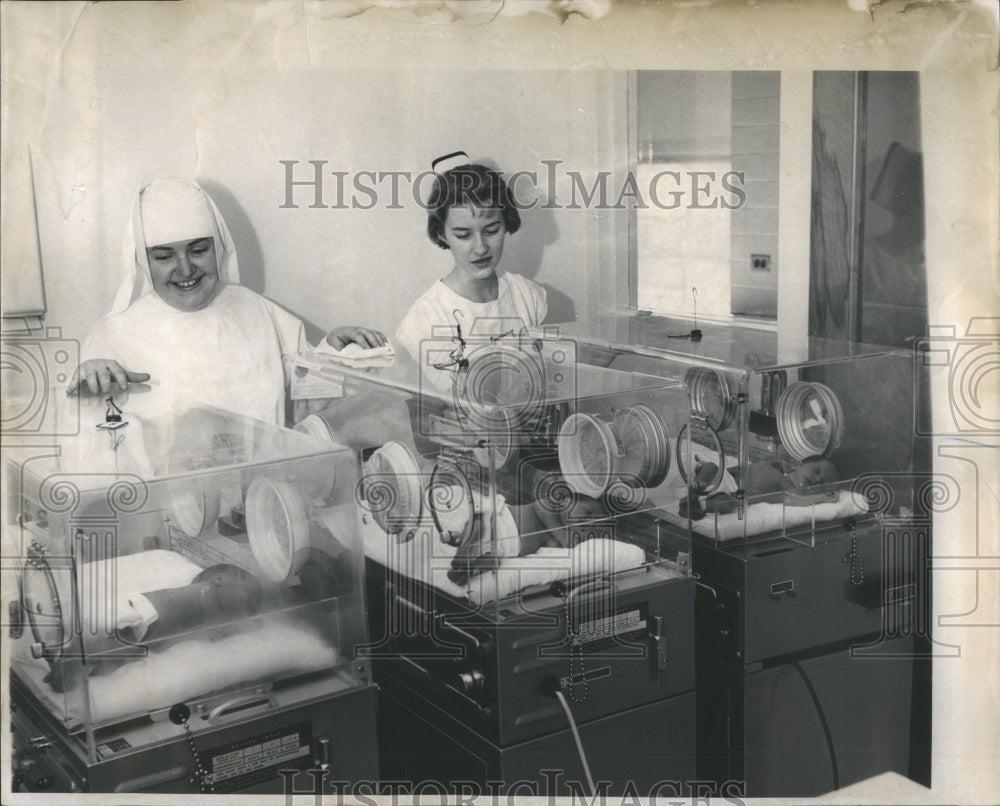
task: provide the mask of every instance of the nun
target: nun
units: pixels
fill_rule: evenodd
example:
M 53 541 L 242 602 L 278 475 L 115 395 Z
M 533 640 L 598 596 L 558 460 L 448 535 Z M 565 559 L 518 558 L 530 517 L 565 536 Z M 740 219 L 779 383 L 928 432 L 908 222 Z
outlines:
M 127 390 L 128 384 L 148 384 L 151 388 L 154 410 L 176 414 L 194 406 L 208 405 L 285 426 L 287 375 L 284 357 L 309 348 L 301 320 L 240 283 L 237 253 L 230 233 L 214 201 L 193 181 L 171 178 L 152 181 L 141 188 L 134 202 L 123 251 L 123 276 L 110 313 L 96 323 L 82 348 L 82 362 L 69 384 L 68 394 L 84 391 L 104 396 Z M 359 327 L 339 327 L 327 334 L 327 342 L 338 350 L 353 342 L 366 349 L 385 346 L 386 337 L 377 331 Z

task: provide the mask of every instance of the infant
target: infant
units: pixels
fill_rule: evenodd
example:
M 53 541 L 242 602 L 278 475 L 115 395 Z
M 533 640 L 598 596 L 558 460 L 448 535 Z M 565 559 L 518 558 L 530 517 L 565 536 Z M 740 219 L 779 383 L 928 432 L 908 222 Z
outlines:
M 805 459 L 785 475 L 768 462 L 755 462 L 748 465 L 745 481 L 745 492 L 747 499 L 799 506 L 827 502 L 836 499 L 837 491 L 830 486 L 840 480 L 840 473 L 834 461 L 824 457 L 814 456 Z M 729 491 L 714 492 L 706 496 L 695 495 L 705 489 L 718 472 L 718 466 L 711 462 L 697 465 L 690 498 L 691 520 L 699 520 L 709 513 L 723 514 L 736 511 L 740 502 L 731 494 L 736 485 L 732 483 Z M 685 518 L 688 514 L 688 501 L 681 500 L 679 510 L 680 515 Z
M 188 585 L 145 592 L 121 594 L 117 603 L 118 611 L 114 617 L 117 623 L 114 635 L 99 629 L 88 629 L 83 639 L 89 676 L 100 672 L 105 661 L 113 661 L 117 652 L 131 644 L 147 644 L 153 641 L 231 622 L 260 613 L 263 596 L 262 585 L 253 575 L 236 566 L 219 563 L 203 570 Z M 56 692 L 74 690 L 81 681 L 82 668 L 76 663 L 50 662 L 50 672 L 45 679 Z M 134 654 L 124 653 L 121 658 L 135 658 Z
M 255 615 L 260 611 L 262 600 L 262 587 L 256 577 L 234 565 L 220 564 L 205 569 L 187 586 L 153 591 L 142 594 L 156 610 L 156 618 L 139 639 L 146 642 Z
M 509 506 L 510 510 L 517 527 L 517 534 L 497 541 L 498 557 L 490 552 L 490 541 L 484 537 L 480 514 L 476 515 L 473 533 L 467 541 L 459 546 L 448 573 L 449 579 L 462 586 L 470 577 L 496 567 L 501 556 L 529 556 L 544 547 L 572 548 L 576 544 L 570 524 L 602 519 L 609 514 L 603 502 L 581 494 L 574 494 L 569 506 L 551 506 L 537 500 L 527 504 Z

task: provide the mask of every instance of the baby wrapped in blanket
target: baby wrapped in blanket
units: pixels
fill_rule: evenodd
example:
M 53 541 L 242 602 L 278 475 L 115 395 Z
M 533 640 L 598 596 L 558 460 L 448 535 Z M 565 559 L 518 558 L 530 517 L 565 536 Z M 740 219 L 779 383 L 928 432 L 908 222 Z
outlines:
M 109 660 L 115 651 L 129 645 L 147 644 L 157 640 L 227 623 L 255 615 L 260 611 L 263 595 L 261 584 L 253 575 L 234 565 L 218 564 L 205 569 L 196 575 L 189 584 L 149 591 L 121 593 L 116 599 L 114 612 L 107 615 L 99 605 L 85 611 L 85 645 L 89 674 L 96 673 L 102 660 Z M 79 684 L 77 664 L 55 664 L 46 680 L 55 691 L 70 691 Z
M 831 486 L 840 479 L 840 471 L 831 459 L 815 456 L 806 458 L 786 474 L 767 462 L 755 462 L 748 464 L 745 476 L 745 494 L 748 500 L 783 503 L 792 506 L 805 506 L 816 503 L 825 503 L 837 499 L 837 491 Z M 735 511 L 740 504 L 734 494 L 738 487 L 732 469 L 724 474 L 718 490 L 706 495 L 701 494 L 709 488 L 719 472 L 717 465 L 711 462 L 697 462 L 688 500 L 680 501 L 679 514 L 686 518 L 690 509 L 691 520 L 699 520 L 709 513 L 723 514 Z
M 523 505 L 504 505 L 497 518 L 496 554 L 493 553 L 494 543 L 490 538 L 490 512 L 477 512 L 471 535 L 458 549 L 452 561 L 452 568 L 448 574 L 449 580 L 463 586 L 470 576 L 494 568 L 500 557 L 532 555 L 544 547 L 573 548 L 579 540 L 578 531 L 571 528 L 573 524 L 605 518 L 610 514 L 603 502 L 574 492 L 572 498 L 557 505 L 545 499 L 539 499 Z

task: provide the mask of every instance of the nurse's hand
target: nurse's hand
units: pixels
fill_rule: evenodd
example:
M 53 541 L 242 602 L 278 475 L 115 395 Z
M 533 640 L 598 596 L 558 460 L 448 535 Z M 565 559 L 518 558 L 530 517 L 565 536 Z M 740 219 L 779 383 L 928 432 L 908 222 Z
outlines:
M 325 339 L 327 344 L 337 350 L 341 350 L 351 343 L 356 343 L 361 347 L 366 349 L 382 347 L 389 341 L 383 333 L 376 330 L 354 326 L 343 326 L 330 330 Z
M 92 359 L 80 363 L 67 388 L 67 394 L 72 395 L 78 394 L 85 384 L 88 391 L 94 395 L 106 395 L 113 393 L 112 384 L 115 381 L 122 390 L 127 389 L 129 383 L 142 383 L 150 380 L 150 375 L 146 373 L 129 372 L 116 361 L 109 359 Z

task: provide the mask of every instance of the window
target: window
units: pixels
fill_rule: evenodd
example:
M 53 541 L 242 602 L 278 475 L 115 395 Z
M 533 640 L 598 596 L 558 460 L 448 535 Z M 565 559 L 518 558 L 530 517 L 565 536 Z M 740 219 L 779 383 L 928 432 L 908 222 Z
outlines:
M 779 74 L 775 72 L 637 71 L 633 85 L 635 104 L 632 168 L 639 188 L 648 195 L 636 211 L 635 277 L 638 308 L 688 318 L 693 315 L 721 321 L 750 318 L 775 321 L 777 312 L 778 225 Z

